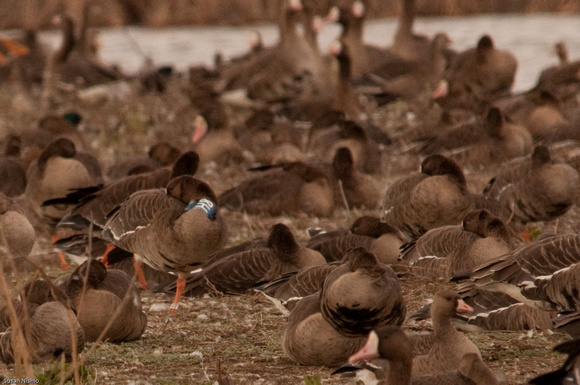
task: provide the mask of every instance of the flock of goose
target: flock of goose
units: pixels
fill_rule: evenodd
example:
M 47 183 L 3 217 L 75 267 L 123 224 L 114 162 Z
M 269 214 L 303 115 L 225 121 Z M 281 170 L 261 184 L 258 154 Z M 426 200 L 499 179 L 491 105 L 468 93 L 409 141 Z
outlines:
M 534 232 L 538 225 L 566 217 L 577 201 L 579 188 L 580 61 L 569 61 L 563 42 L 555 45 L 561 62 L 541 72 L 536 87 L 518 95 L 511 92 L 518 63 L 512 54 L 495 46 L 491 35 L 480 36 L 472 48 L 456 53 L 444 32 L 431 37 L 413 31 L 414 0 L 405 0 L 396 35 L 388 48 L 367 45 L 361 40 L 365 16 L 364 1 L 345 0 L 324 11 L 312 0 L 284 0 L 279 14 L 280 43 L 265 48 L 257 35 L 248 54 L 225 62 L 217 54 L 214 68 L 192 67 L 186 77 L 165 66 L 129 76 L 98 61 L 98 45 L 87 37 L 88 6 L 78 37 L 72 19 L 62 14 L 54 20 L 63 30 L 62 46 L 51 55 L 41 55 L 32 31 L 21 42 L 0 39 L 0 79 L 34 91 L 42 83 L 41 99 L 50 107 L 34 128 L 7 129 L 0 142 L 0 226 L 5 274 L 37 270 L 39 264 L 27 258 L 42 239 L 50 238 L 66 270 L 68 263 L 82 261 L 74 271 L 55 280 L 45 276 L 25 283 L 20 300 L 7 301 L 1 313 L 0 357 L 6 364 L 18 360 L 18 321 L 32 361 L 43 361 L 64 354 L 68 360 L 91 341 L 123 342 L 141 338 L 148 322 L 133 275 L 138 276 L 141 287 L 175 295 L 170 310 L 177 313 L 182 296 L 239 295 L 256 289 L 281 302 L 290 311 L 282 342 L 284 355 L 300 364 L 340 368 L 336 372 L 365 372 L 372 367 L 378 384 L 506 384 L 505 375 L 491 371 L 465 330 L 560 330 L 574 339 L 555 348 L 570 356 L 561 369 L 529 381 L 533 384 L 579 384 L 580 308 L 580 235 L 568 232 Z M 87 91 L 100 92 L 99 103 L 119 103 L 106 95 L 122 92 L 119 84 L 131 84 L 136 95 L 154 95 L 162 100 L 177 91 L 196 116 L 185 124 L 190 133 L 151 144 L 147 154 L 117 160 L 104 174 L 102 154 L 90 146 L 81 115 L 58 107 L 72 93 L 75 107 L 99 108 Z M 268 236 L 233 245 L 229 240 L 236 211 L 257 219 L 288 215 L 318 223 L 319 217 L 333 219 L 342 211 L 361 213 L 348 228 L 310 229 L 308 242 L 301 242 L 291 219 L 272 224 Z M 433 294 L 433 304 L 408 315 L 401 274 L 459 283 Z M 326 54 L 320 50 L 315 37 L 324 23 L 340 23 L 343 32 Z M 414 118 L 395 130 L 376 117 L 402 102 Z M 430 318 L 434 324 L 432 334 L 409 335 L 401 328 L 408 319 Z M 204 176 L 230 168 L 238 174 L 235 183 L 206 181 Z M 475 175 L 493 176 L 486 187 Z

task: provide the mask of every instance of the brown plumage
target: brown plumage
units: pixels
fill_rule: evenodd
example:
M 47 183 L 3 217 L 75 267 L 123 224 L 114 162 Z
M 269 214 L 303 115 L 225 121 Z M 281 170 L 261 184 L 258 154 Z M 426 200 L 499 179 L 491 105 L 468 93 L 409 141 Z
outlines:
M 521 287 L 525 282 L 533 282 L 535 278 L 552 274 L 558 270 L 568 267 L 579 261 L 580 237 L 574 234 L 548 236 L 522 246 L 507 254 L 464 273 L 459 278 L 467 276 L 468 280 L 460 284 L 459 289 L 462 293 L 470 293 L 471 290 L 478 289 L 503 292 L 517 300 L 530 305 L 542 307 L 542 302 L 531 300 L 522 294 Z
M 463 226 L 444 226 L 430 230 L 418 239 L 404 246 L 401 252 L 400 258 L 413 266 L 416 274 L 437 278 L 451 278 L 456 272 L 474 267 L 480 264 L 507 253 L 514 249 L 518 241 L 517 236 L 506 226 L 502 220 L 494 216 L 488 210 L 474 210 L 467 214 L 463 221 Z
M 37 280 L 25 285 L 25 303 L 15 303 L 15 305 L 26 341 L 27 346 L 33 362 L 40 362 L 60 357 L 63 353 L 67 361 L 70 361 L 74 350 L 78 354 L 83 350 L 85 342 L 83 329 L 77 320 L 73 312 L 67 303 L 68 298 L 63 292 L 52 284 L 42 280 Z M 13 336 L 12 329 L 1 334 L 0 343 L 0 359 L 7 364 L 14 363 Z M 7 318 L 5 307 L 2 311 L 2 320 L 5 325 Z M 77 345 L 73 348 L 73 338 L 70 333 L 72 328 Z
M 107 170 L 107 175 L 110 180 L 117 180 L 132 175 L 140 174 L 152 171 L 158 168 L 172 164 L 181 156 L 180 151 L 166 142 L 161 142 L 152 146 L 148 152 L 147 156 L 135 156 L 118 161 Z
M 282 224 L 277 224 L 272 227 L 266 244 L 241 250 L 219 259 L 187 277 L 184 294 L 188 296 L 200 296 L 207 293 L 243 294 L 259 282 L 267 281 L 277 278 L 285 273 L 297 271 L 303 267 L 322 265 L 326 262 L 321 254 L 298 244 L 289 228 Z M 168 285 L 164 291 L 170 292 L 174 290 L 173 285 Z
M 42 203 L 50 199 L 57 198 L 64 196 L 72 190 L 94 186 L 102 182 L 100 178 L 96 177 L 91 166 L 78 157 L 75 146 L 71 141 L 65 138 L 60 138 L 53 142 L 44 149 L 39 158 L 30 165 L 27 172 L 27 184 L 24 194 L 30 207 L 39 218 L 56 223 L 67 213 L 71 205 L 42 206 Z
M 139 191 L 133 194 L 113 211 L 103 231 L 103 237 L 117 246 L 135 254 L 136 259 L 158 270 L 172 272 L 178 275 L 178 286 L 174 308 L 178 306 L 186 275 L 195 268 L 201 266 L 223 247 L 227 238 L 227 225 L 220 213 L 217 198 L 209 185 L 191 176 L 183 175 L 171 180 L 165 190 L 155 189 Z
M 8 255 L 15 258 L 20 257 L 25 257 L 29 255 L 35 243 L 35 231 L 22 209 L 15 201 L 0 193 L 0 245 L 2 249 L 8 253 Z
M 245 181 L 233 188 L 222 193 L 219 197 L 220 204 L 224 207 L 236 210 L 244 210 L 251 214 L 262 213 L 268 213 L 272 215 L 278 215 L 292 213 L 300 211 L 310 215 L 323 216 L 330 216 L 334 208 L 334 202 L 333 193 L 328 180 L 322 171 L 313 166 L 300 162 L 296 162 L 281 165 L 281 168 L 275 168 L 266 172 L 259 176 Z
M 377 256 L 380 261 L 387 264 L 396 263 L 399 251 L 399 247 L 402 246 L 405 240 L 397 230 L 387 223 L 382 223 L 378 217 L 362 216 L 354 221 L 349 230 L 343 229 L 315 235 L 308 242 L 306 246 L 322 253 L 328 262 L 341 260 L 349 249 L 360 246 L 365 248 Z
M 300 300 L 292 310 L 288 319 L 288 324 L 283 334 L 282 344 L 285 355 L 295 361 L 303 365 L 308 365 L 337 367 L 345 363 L 350 355 L 354 353 L 364 345 L 365 336 L 347 336 L 336 329 L 324 319 L 320 311 L 320 300 L 318 294 L 313 294 Z
M 503 210 L 502 217 L 509 218 L 516 224 L 523 224 L 536 221 L 551 220 L 566 213 L 574 204 L 580 183 L 578 173 L 573 167 L 552 158 L 548 149 L 544 146 L 536 146 L 530 158 L 516 159 L 502 168 L 502 172 L 491 180 L 484 193 L 491 198 L 498 200 Z
M 346 335 L 358 335 L 365 334 L 378 325 L 392 324 L 401 325 L 405 317 L 406 310 L 397 276 L 390 267 L 379 262 L 374 254 L 361 247 L 351 249 L 346 253 L 342 265 L 334 270 L 326 277 L 321 294 L 321 311 L 325 320 Z
M 75 270 L 72 274 L 59 278 L 59 286 L 67 293 L 76 312 L 78 320 L 84 330 L 86 341 L 94 342 L 102 335 L 101 341 L 109 341 L 114 343 L 134 340 L 139 338 L 144 332 L 147 322 L 146 314 L 142 311 L 140 295 L 128 275 L 121 271 L 112 269 L 107 271 L 104 265 L 99 261 L 88 259 Z M 106 326 L 110 323 L 109 328 L 105 331 Z M 118 308 L 121 309 L 117 315 Z
M 473 207 L 473 200 L 467 186 L 463 172 L 458 164 L 451 160 L 440 155 L 433 155 L 426 158 L 421 165 L 421 172 L 415 172 L 394 182 L 387 190 L 381 208 L 382 220 L 394 226 L 410 237 L 415 238 L 423 234 L 432 228 L 459 223 Z
M 22 142 L 19 136 L 12 135 L 8 135 L 2 139 L 4 148 L 3 153 L 0 157 L 0 180 L 2 180 L 2 184 L 0 187 L 0 193 L 4 194 L 9 197 L 17 197 L 24 193 L 26 186 L 26 173 L 23 162 L 20 158 Z

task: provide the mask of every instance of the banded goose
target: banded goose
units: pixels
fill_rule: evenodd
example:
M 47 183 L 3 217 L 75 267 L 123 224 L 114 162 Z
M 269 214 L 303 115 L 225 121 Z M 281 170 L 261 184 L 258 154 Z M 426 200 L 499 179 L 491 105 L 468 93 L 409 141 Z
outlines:
M 432 155 L 423 160 L 421 167 L 421 172 L 416 172 L 395 181 L 388 189 L 384 197 L 381 208 L 381 219 L 397 228 L 411 238 L 417 238 L 433 228 L 460 223 L 467 213 L 472 210 L 474 205 L 472 196 L 468 189 L 465 177 L 461 168 L 456 162 L 440 155 Z
M 109 218 L 103 229 L 103 237 L 116 246 L 135 254 L 136 261 L 144 263 L 158 270 L 176 273 L 178 277 L 177 288 L 172 310 L 177 310 L 182 292 L 185 286 L 185 278 L 193 269 L 201 266 L 222 249 L 227 239 L 227 225 L 219 210 L 217 197 L 207 183 L 188 175 L 183 175 L 170 180 L 165 190 L 157 189 L 138 191 L 121 203 L 110 213 Z
M 400 325 L 404 321 L 406 309 L 398 279 L 395 273 L 390 267 L 379 262 L 374 254 L 370 253 L 364 247 L 357 247 L 350 250 L 345 254 L 342 265 L 333 270 L 325 279 L 320 296 L 321 300 L 321 311 L 325 320 L 338 330 L 347 335 L 358 335 L 365 334 L 378 325 L 393 324 Z

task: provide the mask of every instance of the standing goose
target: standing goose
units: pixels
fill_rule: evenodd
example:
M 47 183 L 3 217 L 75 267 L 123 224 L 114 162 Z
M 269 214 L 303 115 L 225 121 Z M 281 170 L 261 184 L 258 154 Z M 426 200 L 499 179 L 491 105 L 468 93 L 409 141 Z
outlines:
M 147 322 L 146 314 L 141 310 L 141 301 L 138 291 L 127 274 L 118 270 L 107 270 L 101 262 L 89 259 L 78 267 L 72 274 L 59 278 L 58 284 L 68 295 L 76 312 L 78 321 L 84 329 L 86 341 L 91 342 L 97 341 L 110 321 L 114 318 L 110 326 L 103 335 L 102 341 L 109 341 L 114 343 L 134 340 L 139 338 L 144 332 Z M 122 311 L 117 311 L 122 305 Z
M 137 261 L 142 262 L 158 270 L 177 273 L 178 284 L 172 310 L 177 310 L 187 274 L 194 269 L 201 266 L 224 246 L 227 239 L 227 226 L 219 211 L 218 200 L 210 186 L 206 183 L 193 177 L 185 175 L 170 180 L 165 190 L 155 189 L 140 191 L 133 194 L 113 210 L 103 230 L 103 237 L 118 247 L 134 253 Z
M 394 271 L 390 267 L 379 262 L 374 254 L 361 247 L 351 249 L 346 253 L 342 265 L 334 270 L 326 277 L 321 293 L 321 311 L 325 320 L 338 330 L 347 335 L 358 335 L 365 334 L 378 325 L 393 324 L 400 325 L 404 321 L 406 310 L 398 279 Z
M 183 294 L 189 296 L 200 296 L 207 293 L 243 294 L 259 282 L 268 281 L 290 272 L 294 272 L 306 267 L 322 265 L 326 262 L 320 253 L 298 244 L 293 234 L 286 225 L 280 223 L 272 226 L 266 245 L 258 245 L 235 252 L 203 267 L 200 272 L 195 272 L 186 278 L 185 289 Z M 174 290 L 173 285 L 169 285 L 164 291 L 169 292 Z
M 417 172 L 396 181 L 388 188 L 382 203 L 382 220 L 396 227 L 411 238 L 417 238 L 432 228 L 460 223 L 467 213 L 473 209 L 473 199 L 467 187 L 466 179 L 460 166 L 453 161 L 441 155 L 428 156 L 421 164 L 421 173 Z

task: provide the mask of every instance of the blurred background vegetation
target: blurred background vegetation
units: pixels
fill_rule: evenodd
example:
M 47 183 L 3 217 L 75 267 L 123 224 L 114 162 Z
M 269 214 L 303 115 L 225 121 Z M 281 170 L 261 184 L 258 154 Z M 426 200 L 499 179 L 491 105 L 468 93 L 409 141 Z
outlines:
M 148 27 L 164 27 L 170 25 L 205 25 L 210 24 L 233 25 L 276 21 L 281 0 L 98 0 L 93 2 L 100 6 L 100 14 L 91 16 L 91 26 L 141 25 Z M 532 13 L 545 12 L 573 14 L 580 13 L 580 0 L 416 0 L 416 7 L 418 16 L 453 16 L 480 13 Z M 85 0 L 0 0 L 0 29 L 27 28 L 41 29 L 49 27 L 52 16 L 61 12 L 67 12 L 75 18 L 80 19 Z M 401 12 L 401 0 L 366 0 L 369 18 L 396 16 Z M 324 13 L 336 0 L 320 0 L 316 2 L 320 13 Z

